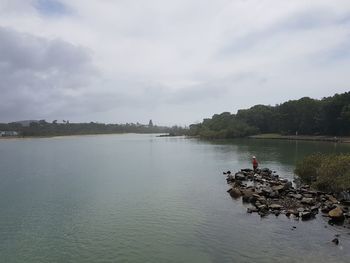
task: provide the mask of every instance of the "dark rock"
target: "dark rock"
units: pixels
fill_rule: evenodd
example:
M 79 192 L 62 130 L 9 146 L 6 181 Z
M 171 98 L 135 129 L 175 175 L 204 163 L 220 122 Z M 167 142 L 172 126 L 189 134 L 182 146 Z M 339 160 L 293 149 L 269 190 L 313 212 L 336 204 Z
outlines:
M 268 215 L 268 211 L 266 210 L 261 210 L 257 213 L 262 217 L 264 217 Z
M 228 183 L 233 182 L 235 181 L 234 177 L 232 175 L 228 175 L 226 179 Z
M 269 174 L 273 173 L 272 172 L 271 170 L 267 168 L 263 168 L 262 170 L 261 168 L 261 172 Z
M 267 210 L 267 205 L 260 205 L 256 208 L 260 211 L 263 210 Z
M 309 211 L 305 211 L 305 212 L 300 213 L 300 218 L 301 216 L 302 220 L 308 220 L 314 217 L 315 216 L 314 213 L 313 213 Z
M 239 198 L 241 195 L 241 191 L 237 188 L 232 188 L 228 190 L 228 191 L 231 196 L 231 197 L 235 198 Z
M 319 207 L 317 206 L 313 206 L 310 208 L 311 212 L 316 213 L 318 213 Z
M 242 181 L 246 179 L 245 175 L 242 173 L 236 173 L 235 175 L 235 179 L 238 180 Z
M 337 238 L 335 238 L 331 241 L 336 245 L 340 244 L 339 243 L 339 239 Z
M 289 181 L 285 183 L 284 186 L 284 190 L 289 190 L 293 188 L 292 184 L 293 183 Z

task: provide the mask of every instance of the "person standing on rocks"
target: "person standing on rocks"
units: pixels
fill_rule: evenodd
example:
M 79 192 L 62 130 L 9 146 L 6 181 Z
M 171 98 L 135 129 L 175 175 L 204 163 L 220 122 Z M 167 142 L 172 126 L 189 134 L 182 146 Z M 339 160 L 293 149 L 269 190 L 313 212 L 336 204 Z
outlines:
M 254 170 L 255 172 L 258 167 L 258 162 L 255 156 L 253 156 L 252 159 L 253 170 Z

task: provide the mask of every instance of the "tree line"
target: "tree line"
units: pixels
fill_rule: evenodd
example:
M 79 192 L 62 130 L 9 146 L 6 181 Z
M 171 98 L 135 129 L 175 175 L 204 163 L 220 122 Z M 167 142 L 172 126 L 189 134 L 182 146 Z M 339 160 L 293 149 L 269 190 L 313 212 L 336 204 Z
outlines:
M 221 138 L 219 139 L 241 137 L 264 133 L 278 133 L 284 135 L 316 135 L 345 136 L 350 135 L 350 92 L 341 93 L 330 97 L 326 97 L 320 100 L 304 97 L 298 100 L 291 100 L 275 106 L 260 105 L 256 105 L 248 109 L 239 109 L 235 115 L 228 112 L 213 115 L 212 118 L 205 119 L 200 123 L 190 125 L 189 135 L 200 136 L 206 138 Z
M 64 121 L 64 123 L 58 123 L 56 120 L 52 122 L 48 122 L 44 120 L 30 122 L 30 125 L 23 125 L 19 122 L 5 123 L 0 123 L 0 131 L 14 131 L 18 132 L 20 136 L 26 137 L 31 136 L 57 136 L 72 135 L 103 134 L 126 133 L 166 133 L 174 135 L 180 135 L 184 134 L 184 128 L 176 126 L 169 127 L 153 125 L 151 120 L 148 125 L 130 123 L 124 124 L 107 124 L 94 122 L 86 123 L 71 123 L 68 121 Z

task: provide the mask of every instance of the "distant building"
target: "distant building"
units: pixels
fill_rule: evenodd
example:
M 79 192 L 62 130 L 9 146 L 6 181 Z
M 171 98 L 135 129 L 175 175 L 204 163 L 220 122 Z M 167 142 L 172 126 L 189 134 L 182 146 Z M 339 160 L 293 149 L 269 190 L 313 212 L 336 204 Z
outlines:
M 14 131 L 0 131 L 0 135 L 1 137 L 14 136 L 18 136 L 19 134 L 18 132 Z

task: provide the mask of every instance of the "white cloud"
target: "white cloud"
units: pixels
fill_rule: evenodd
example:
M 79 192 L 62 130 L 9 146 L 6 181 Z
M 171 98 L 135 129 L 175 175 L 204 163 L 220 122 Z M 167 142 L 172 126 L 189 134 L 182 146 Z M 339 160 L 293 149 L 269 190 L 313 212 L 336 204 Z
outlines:
M 64 8 L 61 15 L 44 14 L 36 8 L 37 1 L 20 1 L 16 0 L 0 3 L 0 25 L 17 33 L 40 37 L 42 46 L 53 42 L 60 46 L 72 45 L 70 51 L 62 50 L 62 57 L 48 56 L 60 66 L 58 75 L 64 79 L 50 78 L 42 82 L 61 86 L 54 102 L 46 96 L 51 112 L 39 116 L 50 118 L 66 117 L 76 120 L 121 121 L 146 121 L 152 117 L 159 123 L 171 124 L 176 123 L 188 124 L 222 111 L 234 111 L 242 107 L 248 107 L 258 103 L 273 104 L 289 99 L 310 96 L 318 98 L 347 90 L 350 77 L 346 70 L 350 65 L 348 48 L 350 41 L 350 2 L 345 0 L 330 1 L 326 0 L 295 1 L 257 0 L 236 1 L 232 0 L 205 1 L 193 0 L 166 1 L 162 0 L 139 1 L 121 0 L 60 0 Z M 74 50 L 80 50 L 87 57 L 89 66 L 95 69 L 94 74 L 85 68 L 79 70 L 78 77 L 74 77 L 76 55 Z M 37 63 L 35 58 L 40 58 L 40 48 L 36 48 L 37 52 L 28 52 L 27 43 L 19 39 L 17 44 L 23 46 L 21 57 L 32 56 L 28 63 Z M 68 92 L 71 84 L 80 88 Z M 24 63 L 17 63 L 15 70 L 23 67 Z M 36 88 L 32 87 L 27 92 L 35 93 Z M 13 100 L 22 96 L 13 94 Z M 36 76 L 37 86 L 41 85 Z M 40 117 L 36 115 L 29 118 Z

